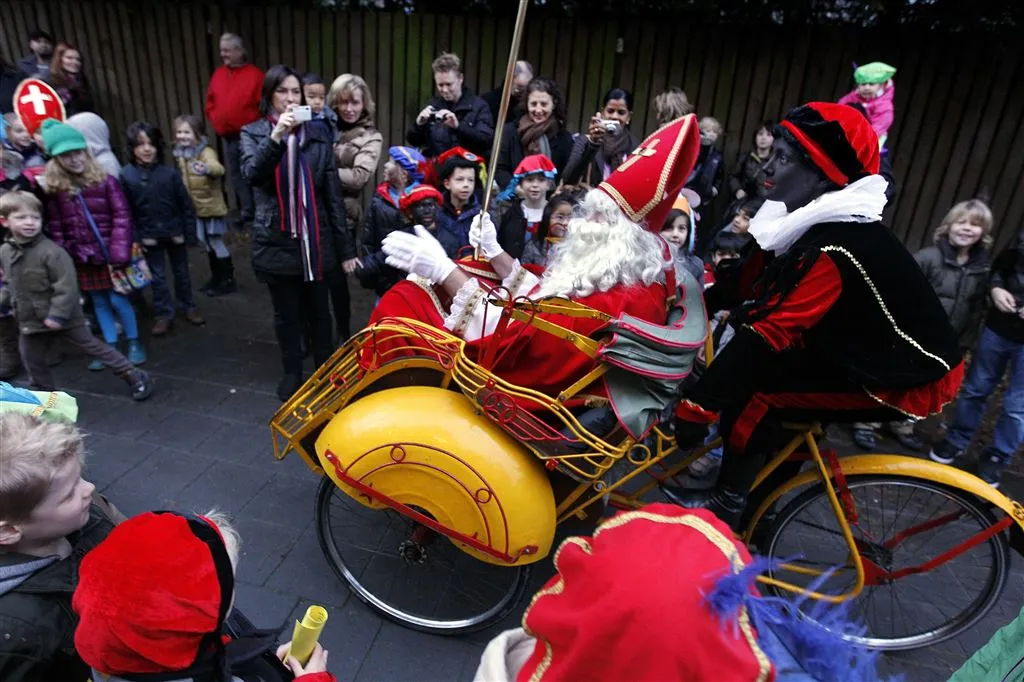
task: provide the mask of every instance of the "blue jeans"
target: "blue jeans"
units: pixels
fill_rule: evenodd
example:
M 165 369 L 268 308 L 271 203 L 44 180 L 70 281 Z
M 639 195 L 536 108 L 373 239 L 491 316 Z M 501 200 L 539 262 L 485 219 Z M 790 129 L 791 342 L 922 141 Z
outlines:
M 998 386 L 1008 363 L 1011 369 L 1009 386 L 1004 397 L 1002 411 L 996 426 L 992 447 L 1009 460 L 1024 441 L 1024 344 L 1008 340 L 985 327 L 976 348 L 956 405 L 954 419 L 946 437 L 947 441 L 959 450 L 965 450 L 970 443 L 986 411 L 987 400 Z
M 168 285 L 166 265 L 169 258 L 174 279 L 174 291 L 178 306 L 182 311 L 187 312 L 195 308 L 190 278 L 187 249 L 186 245 L 163 242 L 157 246 L 145 246 L 146 259 L 152 275 L 152 295 L 156 318 L 171 320 L 175 317 L 175 308 Z
M 111 290 L 90 292 L 90 297 L 93 303 L 94 311 L 104 339 L 107 344 L 114 345 L 118 338 L 115 316 L 120 319 L 126 339 L 131 340 L 138 340 L 138 332 L 136 315 L 131 303 L 128 298 Z

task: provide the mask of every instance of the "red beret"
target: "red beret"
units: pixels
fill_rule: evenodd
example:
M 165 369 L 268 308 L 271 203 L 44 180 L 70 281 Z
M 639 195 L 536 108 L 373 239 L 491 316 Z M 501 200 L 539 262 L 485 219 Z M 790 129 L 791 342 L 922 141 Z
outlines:
M 722 575 L 732 575 L 751 562 L 750 555 L 726 525 L 706 510 L 685 510 L 670 504 L 653 504 L 639 510 L 621 513 L 601 525 L 591 538 L 573 537 L 563 542 L 554 559 L 557 575 L 535 596 L 523 619 L 523 628 L 538 640 L 535 648 L 516 678 L 520 680 L 714 680 L 718 682 L 745 682 L 774 679 L 774 666 L 761 648 L 744 606 L 726 624 L 707 598 Z
M 101 673 L 111 675 L 171 672 L 188 669 L 219 636 L 233 593 L 233 573 L 224 543 L 216 526 L 203 518 L 167 512 L 147 512 L 117 525 L 107 538 L 83 558 L 72 605 L 81 620 L 75 634 L 75 647 L 83 661 Z

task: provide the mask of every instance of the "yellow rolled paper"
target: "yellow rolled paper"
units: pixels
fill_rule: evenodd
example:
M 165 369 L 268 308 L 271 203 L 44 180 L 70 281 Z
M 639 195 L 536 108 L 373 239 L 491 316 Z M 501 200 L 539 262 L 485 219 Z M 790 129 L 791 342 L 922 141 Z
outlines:
M 321 606 L 313 605 L 308 608 L 301 621 L 296 621 L 290 649 L 288 655 L 297 659 L 301 665 L 305 666 L 308 662 L 315 647 L 328 617 L 327 611 Z

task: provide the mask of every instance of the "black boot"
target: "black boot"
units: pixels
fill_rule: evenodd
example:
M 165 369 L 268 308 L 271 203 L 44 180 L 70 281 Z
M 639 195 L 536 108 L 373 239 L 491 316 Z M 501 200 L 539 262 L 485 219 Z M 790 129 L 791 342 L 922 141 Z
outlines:
M 207 293 L 210 297 L 217 297 L 233 293 L 238 289 L 235 281 L 233 264 L 230 256 L 216 260 L 216 266 L 219 277 L 219 281 L 217 285 L 211 288 Z
M 208 251 L 207 254 L 211 274 L 211 278 L 199 289 L 202 294 L 210 295 L 210 291 L 220 285 L 221 277 L 220 270 L 218 267 L 218 260 L 212 251 Z
M 142 401 L 146 399 L 151 395 L 153 388 L 152 378 L 145 372 L 138 369 L 133 369 L 121 375 L 121 377 L 128 385 L 131 391 L 131 396 L 134 401 Z
M 702 508 L 712 512 L 722 521 L 735 530 L 739 530 L 740 520 L 747 503 L 747 495 L 729 487 L 718 487 L 699 489 L 688 489 L 677 486 L 667 485 L 662 485 L 661 489 L 669 501 L 682 507 L 692 509 Z

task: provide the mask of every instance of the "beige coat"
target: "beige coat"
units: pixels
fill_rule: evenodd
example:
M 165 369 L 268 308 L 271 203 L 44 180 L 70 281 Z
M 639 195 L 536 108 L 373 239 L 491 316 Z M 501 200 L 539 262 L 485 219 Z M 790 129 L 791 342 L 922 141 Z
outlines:
M 383 139 L 381 133 L 371 126 L 358 126 L 348 131 L 342 131 L 334 148 L 340 181 L 342 187 L 349 229 L 355 230 L 362 223 L 362 192 L 376 172 L 382 151 Z
M 204 144 L 200 149 L 197 159 L 178 156 L 175 161 L 195 206 L 196 216 L 200 218 L 225 217 L 228 211 L 221 180 L 225 173 L 225 168 L 219 161 L 215 150 Z M 197 174 L 192 167 L 196 161 L 204 163 L 207 167 L 207 173 L 203 175 Z

